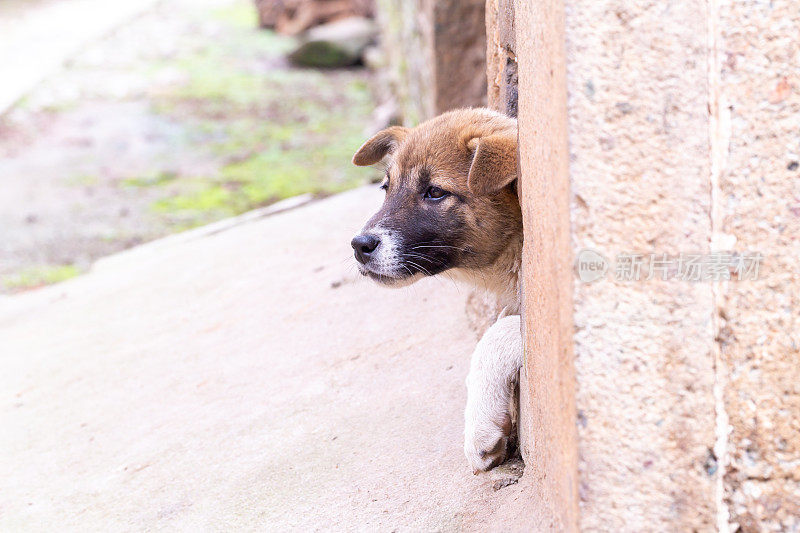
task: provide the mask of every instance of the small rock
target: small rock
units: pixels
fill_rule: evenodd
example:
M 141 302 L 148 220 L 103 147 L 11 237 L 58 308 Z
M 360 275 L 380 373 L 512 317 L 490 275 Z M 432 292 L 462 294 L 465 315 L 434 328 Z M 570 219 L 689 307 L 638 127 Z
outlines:
M 518 483 L 519 479 L 517 478 L 504 478 L 494 482 L 493 486 L 493 490 L 497 491 L 508 486 Z
M 491 475 L 494 480 L 492 486 L 495 491 L 517 483 L 523 474 L 525 466 L 523 461 L 519 458 L 513 458 L 508 460 L 491 471 Z
M 345 19 L 315 27 L 308 31 L 301 40 L 301 44 L 288 56 L 291 61 L 298 65 L 312 67 L 333 68 L 351 66 L 358 63 L 367 47 L 374 41 L 377 35 L 377 29 L 375 23 L 368 19 L 360 17 L 350 17 Z

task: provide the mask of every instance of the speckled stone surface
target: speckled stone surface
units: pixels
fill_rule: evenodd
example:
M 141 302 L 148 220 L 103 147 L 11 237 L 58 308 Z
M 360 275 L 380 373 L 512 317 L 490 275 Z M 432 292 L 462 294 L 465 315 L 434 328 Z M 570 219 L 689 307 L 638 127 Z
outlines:
M 721 288 L 720 347 L 724 367 L 725 409 L 731 426 L 728 441 L 729 463 L 725 477 L 725 502 L 730 510 L 731 531 L 740 526 L 745 533 L 760 531 L 800 531 L 800 350 L 800 195 L 800 11 L 795 1 L 779 0 L 772 2 L 721 2 L 719 8 L 716 73 L 719 93 L 721 164 L 719 176 L 719 223 L 721 231 L 737 250 L 763 253 L 764 258 L 759 281 L 732 281 Z
M 575 284 L 575 338 L 581 490 L 581 528 L 590 531 L 640 531 L 660 527 L 676 530 L 800 531 L 800 336 L 800 277 L 797 265 L 800 247 L 800 11 L 791 1 L 771 2 L 644 2 L 632 6 L 568 0 L 566 29 L 572 190 L 573 253 L 589 248 L 606 256 L 612 269 L 601 282 Z M 764 257 L 759 280 L 691 283 L 676 281 L 623 282 L 614 280 L 613 263 L 618 253 L 704 253 L 713 252 L 761 253 Z M 505 111 L 511 104 L 504 69 L 520 48 L 509 36 L 514 23 L 513 2 L 487 0 L 489 100 L 494 108 Z
M 707 5 L 703 2 L 642 2 L 632 6 L 573 0 L 567 2 L 567 56 L 571 158 L 573 243 L 576 256 L 585 247 L 602 253 L 613 263 L 619 253 L 653 253 L 708 252 L 711 236 L 707 88 Z M 612 269 L 602 281 L 575 284 L 575 346 L 578 388 L 582 528 L 588 531 L 644 531 L 660 525 L 675 531 L 709 531 L 715 524 L 714 473 L 707 466 L 715 441 L 713 298 L 711 285 L 670 280 L 616 281 Z

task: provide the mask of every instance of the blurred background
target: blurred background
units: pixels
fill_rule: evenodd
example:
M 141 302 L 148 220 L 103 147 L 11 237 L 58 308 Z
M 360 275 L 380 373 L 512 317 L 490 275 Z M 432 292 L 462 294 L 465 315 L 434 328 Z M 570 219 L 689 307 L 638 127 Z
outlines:
M 374 111 L 380 99 L 374 69 L 364 67 L 371 60 L 375 70 L 380 62 L 374 8 L 370 0 L 131 0 L 123 6 L 90 0 L 5 0 L 0 3 L 0 251 L 0 293 L 14 293 L 71 278 L 87 270 L 95 259 L 162 236 L 235 215 L 306 192 L 319 198 L 368 181 L 373 173 L 350 165 L 350 157 L 367 135 L 396 119 L 389 105 Z

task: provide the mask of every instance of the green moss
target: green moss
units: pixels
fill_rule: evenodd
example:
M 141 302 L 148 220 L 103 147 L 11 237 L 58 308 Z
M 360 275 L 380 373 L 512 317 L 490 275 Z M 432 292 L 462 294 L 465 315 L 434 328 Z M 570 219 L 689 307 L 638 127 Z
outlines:
M 183 211 L 188 212 L 193 212 L 200 214 L 212 211 L 218 211 L 226 213 L 231 210 L 230 202 L 231 196 L 231 192 L 220 185 L 214 183 L 204 186 L 195 191 L 178 194 L 170 197 L 157 200 L 152 205 L 152 209 L 156 212 L 167 213 L 171 213 Z
M 312 67 L 333 68 L 352 65 L 354 62 L 349 54 L 346 53 L 338 47 L 326 42 L 312 42 L 307 43 L 291 54 L 290 57 L 294 64 Z
M 178 175 L 172 171 L 160 171 L 151 174 L 139 177 L 129 178 L 122 180 L 122 185 L 128 187 L 148 187 L 164 185 L 177 179 Z
M 227 27 L 222 38 L 210 45 L 206 43 L 164 66 L 179 70 L 185 78 L 182 83 L 162 89 L 153 99 L 153 110 L 185 125 L 195 142 L 220 162 L 217 172 L 200 179 L 195 176 L 178 176 L 164 185 L 170 196 L 153 202 L 152 211 L 180 227 L 195 225 L 238 213 L 288 197 L 308 192 L 321 194 L 341 191 L 368 181 L 371 173 L 353 166 L 349 159 L 364 139 L 363 127 L 369 121 L 373 105 L 368 84 L 363 74 L 351 71 L 320 72 L 316 70 L 287 68 L 283 58 L 295 41 L 267 31 L 255 31 L 251 0 L 242 0 L 225 9 L 213 12 L 213 16 Z M 126 181 L 129 186 L 161 184 L 160 180 L 138 179 Z
M 75 277 L 82 272 L 74 265 L 68 264 L 66 265 L 53 265 L 33 267 L 14 274 L 3 277 L 2 282 L 3 287 L 8 290 L 23 290 L 60 282 Z

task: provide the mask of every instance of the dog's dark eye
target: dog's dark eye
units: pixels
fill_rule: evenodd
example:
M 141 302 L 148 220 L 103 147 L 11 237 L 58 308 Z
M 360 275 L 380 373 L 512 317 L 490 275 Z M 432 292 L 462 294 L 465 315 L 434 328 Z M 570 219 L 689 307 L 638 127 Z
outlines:
M 388 190 L 389 185 L 388 181 L 389 180 L 385 181 L 380 185 L 380 189 L 384 190 Z
M 424 199 L 439 200 L 445 197 L 450 193 L 434 186 L 430 186 L 426 191 L 424 195 Z

